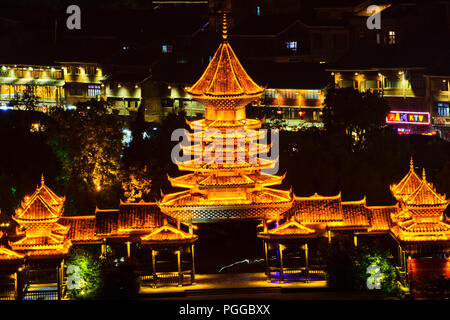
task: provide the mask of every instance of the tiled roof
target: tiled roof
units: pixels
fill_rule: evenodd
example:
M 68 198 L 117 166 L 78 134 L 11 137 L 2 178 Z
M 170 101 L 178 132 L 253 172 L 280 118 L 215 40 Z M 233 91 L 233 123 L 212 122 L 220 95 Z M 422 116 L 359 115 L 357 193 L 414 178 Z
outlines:
M 188 190 L 177 193 L 168 194 L 164 196 L 160 204 L 160 206 L 164 208 L 169 207 L 184 207 L 191 206 L 195 207 L 200 206 L 217 206 L 226 205 L 230 206 L 239 205 L 244 205 L 253 206 L 263 204 L 279 204 L 290 203 L 290 191 L 287 191 L 265 188 L 263 190 L 254 192 L 249 194 L 249 199 L 245 198 L 239 199 L 210 199 L 205 195 L 201 193 L 192 193 Z
M 315 230 L 307 227 L 293 220 L 291 220 L 277 227 L 266 232 L 260 232 L 259 235 L 263 237 L 267 237 L 269 238 L 281 236 L 282 237 L 292 238 L 299 237 L 311 236 L 316 234 Z
M 117 234 L 118 224 L 118 215 L 119 211 L 118 209 L 102 210 L 97 209 L 95 213 L 95 233 L 97 236 L 112 235 Z
M 393 194 L 397 199 L 399 199 L 409 195 L 415 191 L 420 185 L 421 184 L 421 180 L 414 170 L 413 163 L 411 159 L 410 169 L 405 177 L 397 184 L 391 185 L 390 187 Z
M 42 246 L 46 247 L 51 246 L 56 246 L 61 245 L 64 239 L 64 236 L 55 234 L 50 234 L 49 236 L 33 237 L 25 237 L 11 244 L 13 248 L 31 247 L 32 246 L 38 247 Z
M 414 205 L 409 205 L 408 204 L 407 209 L 410 215 L 418 217 L 434 216 L 438 216 L 438 217 L 442 216 L 445 209 L 446 208 L 440 205 L 436 206 L 423 206 L 419 205 L 413 206 Z
M 37 256 L 46 257 L 66 254 L 72 245 L 70 240 L 66 237 L 70 227 L 58 223 L 63 211 L 63 205 L 66 197 L 59 197 L 49 188 L 45 185 L 43 175 L 41 181 L 41 185 L 37 187 L 35 191 L 31 197 L 26 196 L 20 207 L 16 210 L 13 218 L 19 225 L 18 229 L 23 237 L 15 242 L 9 241 L 8 242 L 11 249 L 27 256 Z
M 401 225 L 397 225 L 391 228 L 391 232 L 395 237 L 401 241 L 408 242 L 417 242 L 450 241 L 450 225 L 443 223 L 423 223 L 423 224 L 412 222 L 410 223 Z
M 59 257 L 67 254 L 70 248 L 71 247 L 65 246 L 60 249 L 44 249 L 44 248 L 37 250 L 32 250 L 26 251 L 26 255 L 28 256 L 35 257 L 43 257 L 47 258 L 54 257 Z
M 147 203 L 143 202 L 133 203 L 121 203 L 118 209 L 97 209 L 95 215 L 88 216 L 62 217 L 59 222 L 64 225 L 70 227 L 68 237 L 75 242 L 95 242 L 99 241 L 104 237 L 113 236 L 126 236 L 137 233 L 147 232 L 151 232 L 162 226 L 166 217 L 160 210 L 156 203 Z
M 303 224 L 312 223 L 318 223 L 336 221 L 343 221 L 343 215 L 341 199 L 341 194 L 336 196 L 328 197 L 321 196 L 316 193 L 316 194 L 310 197 L 295 197 L 292 208 L 286 213 L 286 218 L 290 218 L 295 215 L 295 220 Z
M 25 256 L 26 255 L 15 252 L 4 247 L 0 247 L 0 261 L 9 260 L 7 261 L 16 260 L 20 260 L 24 259 Z
M 392 225 L 391 215 L 399 210 L 399 208 L 396 204 L 395 206 L 387 206 L 367 207 L 370 213 L 370 226 L 368 231 L 376 232 L 381 231 L 385 231 L 389 230 Z
M 99 239 L 95 234 L 95 216 L 79 216 L 75 217 L 62 217 L 58 222 L 69 227 L 68 237 L 73 243 L 80 242 L 89 242 L 98 241 Z
M 403 229 L 413 233 L 425 233 L 446 232 L 450 233 L 450 227 L 447 223 L 441 222 L 426 223 L 422 223 L 414 222 L 413 220 L 409 220 L 401 223 L 399 223 L 400 227 Z
M 369 220 L 370 212 L 367 208 L 365 198 L 360 201 L 346 202 L 342 202 L 343 216 L 343 224 L 346 226 L 362 226 L 366 227 L 370 225 Z
M 14 220 L 19 221 L 28 221 L 43 220 L 56 221 L 59 216 L 57 211 L 50 206 L 48 206 L 46 202 L 38 195 L 35 199 L 24 208 L 26 209 L 19 209 L 14 217 Z
M 184 241 L 195 240 L 198 236 L 188 233 L 184 232 L 168 224 L 160 227 L 151 233 L 145 236 L 141 237 L 142 242 L 163 241 Z
M 155 229 L 163 224 L 164 217 L 156 203 L 121 203 L 119 207 L 118 218 L 118 233 L 126 232 L 127 230 L 144 229 Z
M 402 221 L 409 220 L 411 217 L 411 211 L 409 210 L 405 207 L 401 208 L 398 208 L 400 209 L 392 213 L 391 216 L 391 220 L 395 223 L 401 222 Z
M 449 202 L 446 200 L 444 196 L 438 194 L 434 189 L 432 184 L 426 181 L 426 179 L 424 178 L 418 188 L 412 193 L 407 197 L 404 200 L 407 205 L 417 205 L 421 206 L 434 205 L 448 205 Z
M 216 97 L 222 97 L 238 95 L 260 95 L 265 89 L 256 84 L 248 75 L 242 66 L 231 47 L 227 41 L 223 41 L 220 45 L 200 79 L 191 87 L 185 90 L 188 94 L 195 96 L 201 96 L 206 95 Z

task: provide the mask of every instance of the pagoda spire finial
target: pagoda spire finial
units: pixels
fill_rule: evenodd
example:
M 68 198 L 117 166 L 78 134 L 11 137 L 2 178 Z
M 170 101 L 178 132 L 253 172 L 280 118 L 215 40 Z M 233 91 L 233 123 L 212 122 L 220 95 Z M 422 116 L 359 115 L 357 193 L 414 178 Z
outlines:
M 413 169 L 414 167 L 413 157 L 411 155 L 410 162 L 410 169 Z
M 222 36 L 223 40 L 226 40 L 227 38 L 227 20 L 226 13 L 223 13 L 223 24 L 222 28 L 223 28 L 222 32 Z
M 422 178 L 425 182 L 426 178 L 426 173 L 425 168 L 423 168 L 422 177 Z
M 41 186 L 45 184 L 44 174 L 42 172 L 41 177 Z

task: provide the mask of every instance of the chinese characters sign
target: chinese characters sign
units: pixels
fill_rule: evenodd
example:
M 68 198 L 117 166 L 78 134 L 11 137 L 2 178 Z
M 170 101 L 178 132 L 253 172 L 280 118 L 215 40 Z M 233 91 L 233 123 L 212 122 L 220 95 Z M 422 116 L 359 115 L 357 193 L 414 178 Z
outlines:
M 426 125 L 430 124 L 430 113 L 428 112 L 419 112 L 397 111 L 391 111 L 388 115 L 386 119 L 387 124 L 388 123 L 413 124 L 422 125 Z

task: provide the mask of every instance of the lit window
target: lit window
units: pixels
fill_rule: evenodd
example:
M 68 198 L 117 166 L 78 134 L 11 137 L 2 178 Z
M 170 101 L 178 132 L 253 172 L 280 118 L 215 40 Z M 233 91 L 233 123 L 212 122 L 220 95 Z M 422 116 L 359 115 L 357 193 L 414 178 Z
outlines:
M 389 31 L 388 34 L 388 43 L 391 45 L 396 43 L 395 35 L 395 31 Z
M 62 77 L 62 71 L 60 70 L 54 70 L 53 68 L 51 75 L 52 73 L 52 77 L 56 79 L 61 79 Z
M 90 97 L 94 97 L 100 95 L 101 95 L 101 86 L 99 85 L 89 85 L 88 88 L 88 96 Z
M 69 74 L 78 75 L 80 74 L 80 69 L 79 67 L 71 66 L 68 68 L 68 72 Z
M 441 116 L 450 116 L 450 107 L 448 103 L 438 103 L 438 115 Z
M 259 6 L 257 6 L 256 10 L 257 16 L 260 16 L 261 14 L 261 7 Z
M 286 48 L 294 52 L 297 52 L 298 48 L 297 43 L 297 41 L 287 41 L 286 44 Z
M 96 73 L 96 67 L 94 66 L 90 66 L 86 67 L 86 73 L 89 75 L 95 75 Z
M 173 51 L 173 46 L 171 45 L 162 45 L 162 52 L 165 53 L 172 53 Z

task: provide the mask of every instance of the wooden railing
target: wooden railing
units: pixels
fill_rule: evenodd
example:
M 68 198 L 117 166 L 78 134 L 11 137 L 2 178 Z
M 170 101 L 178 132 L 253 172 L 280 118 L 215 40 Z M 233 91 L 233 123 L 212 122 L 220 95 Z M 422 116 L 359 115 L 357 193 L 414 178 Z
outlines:
M 16 294 L 14 288 L 9 288 L 11 289 L 4 289 L 0 291 L 0 300 L 15 300 L 16 298 Z
M 154 275 L 150 274 L 140 275 L 140 279 L 142 286 L 151 286 L 155 288 L 160 286 L 164 286 L 179 285 L 179 276 L 177 272 L 159 272 Z M 190 284 L 192 281 L 191 274 L 191 270 L 184 270 L 181 274 L 181 285 Z
M 42 290 L 38 291 L 29 291 L 24 293 L 23 301 L 24 300 L 58 300 L 58 294 L 57 290 Z

